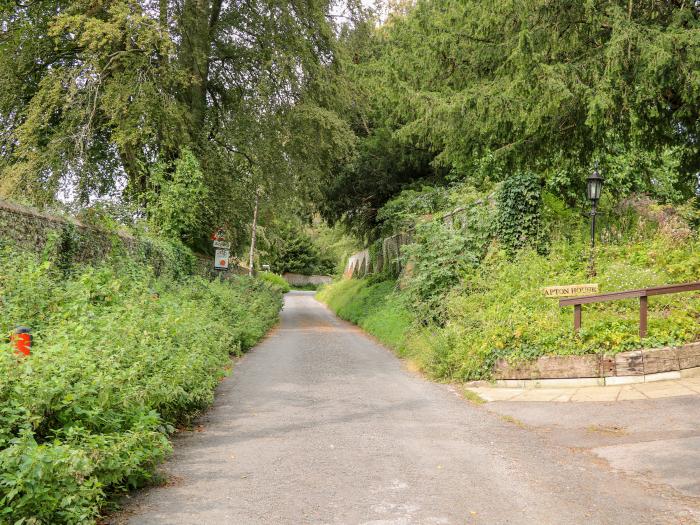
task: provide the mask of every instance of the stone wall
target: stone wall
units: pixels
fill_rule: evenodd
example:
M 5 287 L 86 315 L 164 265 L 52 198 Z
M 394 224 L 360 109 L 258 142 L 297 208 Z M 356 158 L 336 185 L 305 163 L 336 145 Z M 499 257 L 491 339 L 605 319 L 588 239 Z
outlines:
M 0 245 L 7 245 L 31 252 L 42 253 L 49 251 L 54 255 L 60 253 L 66 258 L 66 262 L 93 263 L 101 262 L 115 253 L 127 253 L 138 261 L 151 265 L 158 275 L 170 267 L 171 272 L 181 273 L 185 271 L 207 277 L 221 276 L 226 277 L 247 272 L 239 267 L 233 265 L 229 271 L 218 272 L 213 269 L 213 257 L 191 253 L 189 249 L 170 243 L 162 243 L 146 238 L 137 238 L 124 231 L 114 232 L 84 224 L 74 218 L 54 215 L 45 213 L 0 199 Z
M 332 277 L 321 275 L 305 275 L 293 273 L 284 273 L 283 276 L 288 283 L 293 286 L 309 286 L 307 285 L 317 286 L 323 284 L 328 284 L 332 282 Z
M 345 278 L 359 277 L 363 277 L 371 272 L 371 258 L 368 250 L 364 250 L 352 255 L 348 260 L 343 274 Z
M 603 378 L 610 384 L 628 381 L 620 378 L 640 377 L 658 374 L 675 373 L 700 367 L 700 343 L 696 342 L 680 346 L 638 350 L 611 355 L 603 354 L 575 356 L 545 356 L 533 361 L 518 363 L 509 363 L 504 359 L 500 359 L 496 362 L 493 373 L 494 379 L 501 380 L 571 379 L 578 378 Z
M 88 262 L 102 260 L 115 249 L 115 241 L 129 252 L 136 251 L 138 243 L 137 239 L 125 232 L 114 233 L 84 224 L 74 218 L 57 216 L 41 212 L 0 199 L 0 242 L 25 250 L 40 253 L 51 247 L 55 249 L 69 241 L 74 242 L 73 257 L 78 262 Z

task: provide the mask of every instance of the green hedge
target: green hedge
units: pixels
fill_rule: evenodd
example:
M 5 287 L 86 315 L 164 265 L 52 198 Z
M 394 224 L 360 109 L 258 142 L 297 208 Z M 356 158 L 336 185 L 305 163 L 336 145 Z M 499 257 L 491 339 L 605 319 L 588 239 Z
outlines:
M 288 282 L 280 275 L 270 272 L 258 272 L 256 275 L 257 278 L 267 283 L 278 290 L 282 293 L 286 293 L 290 291 L 290 286 Z
M 30 358 L 16 358 L 7 342 L 0 344 L 0 523 L 59 524 L 93 522 L 107 498 L 115 492 L 138 486 L 153 478 L 154 466 L 170 452 L 168 436 L 177 426 L 187 425 L 198 413 L 212 402 L 214 389 L 230 365 L 229 356 L 252 347 L 276 321 L 281 304 L 281 293 L 260 281 L 242 277 L 223 282 L 191 277 L 176 279 L 169 271 L 157 278 L 150 267 L 129 263 L 127 258 L 105 267 L 73 267 L 68 276 L 53 263 L 7 250 L 0 251 L 0 328 L 5 334 L 18 324 L 32 327 L 35 340 Z

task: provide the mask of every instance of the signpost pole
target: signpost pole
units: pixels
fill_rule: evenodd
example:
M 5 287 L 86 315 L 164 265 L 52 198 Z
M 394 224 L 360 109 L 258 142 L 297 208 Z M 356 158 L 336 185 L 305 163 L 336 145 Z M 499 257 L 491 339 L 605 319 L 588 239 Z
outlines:
M 591 213 L 591 243 L 589 263 L 589 276 L 594 277 L 596 276 L 595 261 L 595 252 L 596 248 L 595 243 L 596 218 L 597 212 L 597 201 L 593 201 Z
M 249 275 L 254 277 L 254 256 L 256 243 L 257 223 L 258 214 L 259 196 L 259 188 L 255 193 L 255 202 L 253 218 L 252 226 L 251 241 L 249 256 Z
M 640 297 L 640 327 L 639 329 L 640 339 L 644 339 L 647 335 L 648 313 L 648 298 L 646 295 Z
M 582 310 L 582 305 L 580 304 L 576 304 L 578 305 L 574 305 L 574 329 L 577 335 L 580 331 L 581 326 Z

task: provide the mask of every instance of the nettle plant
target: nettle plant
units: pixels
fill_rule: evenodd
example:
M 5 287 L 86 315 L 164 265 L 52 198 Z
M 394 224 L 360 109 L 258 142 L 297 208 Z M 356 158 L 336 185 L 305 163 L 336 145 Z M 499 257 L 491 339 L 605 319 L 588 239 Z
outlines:
M 189 425 L 194 417 L 213 401 L 213 392 L 230 364 L 230 356 L 252 347 L 275 321 L 282 302 L 280 291 L 259 280 L 238 277 L 225 281 L 209 281 L 190 274 L 186 280 L 164 267 L 158 276 L 153 268 L 127 259 L 106 261 L 101 266 L 75 265 L 67 276 L 55 262 L 5 248 L 0 251 L 0 331 L 8 333 L 17 323 L 31 327 L 35 340 L 30 357 L 18 359 L 5 339 L 0 343 L 0 523 L 57 524 L 92 523 L 109 497 L 152 480 L 155 465 L 169 453 L 168 435 L 177 427 Z

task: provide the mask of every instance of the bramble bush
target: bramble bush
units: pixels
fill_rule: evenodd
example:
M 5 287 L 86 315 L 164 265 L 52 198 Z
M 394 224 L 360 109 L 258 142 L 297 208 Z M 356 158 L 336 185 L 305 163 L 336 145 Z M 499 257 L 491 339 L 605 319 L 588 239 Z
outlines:
M 45 524 L 92 523 L 109 495 L 147 483 L 154 476 L 154 466 L 170 452 L 168 436 L 177 427 L 188 425 L 197 414 L 212 402 L 214 389 L 230 365 L 229 357 L 253 346 L 276 320 L 281 304 L 281 293 L 262 281 L 240 276 L 229 281 L 209 281 L 198 277 L 174 278 L 167 271 L 157 278 L 151 268 L 123 260 L 100 267 L 74 267 L 68 276 L 52 261 L 5 249 L 0 251 L 0 329 L 5 333 L 20 324 L 31 327 L 35 338 L 31 357 L 17 358 L 6 341 L 0 344 L 0 523 Z

